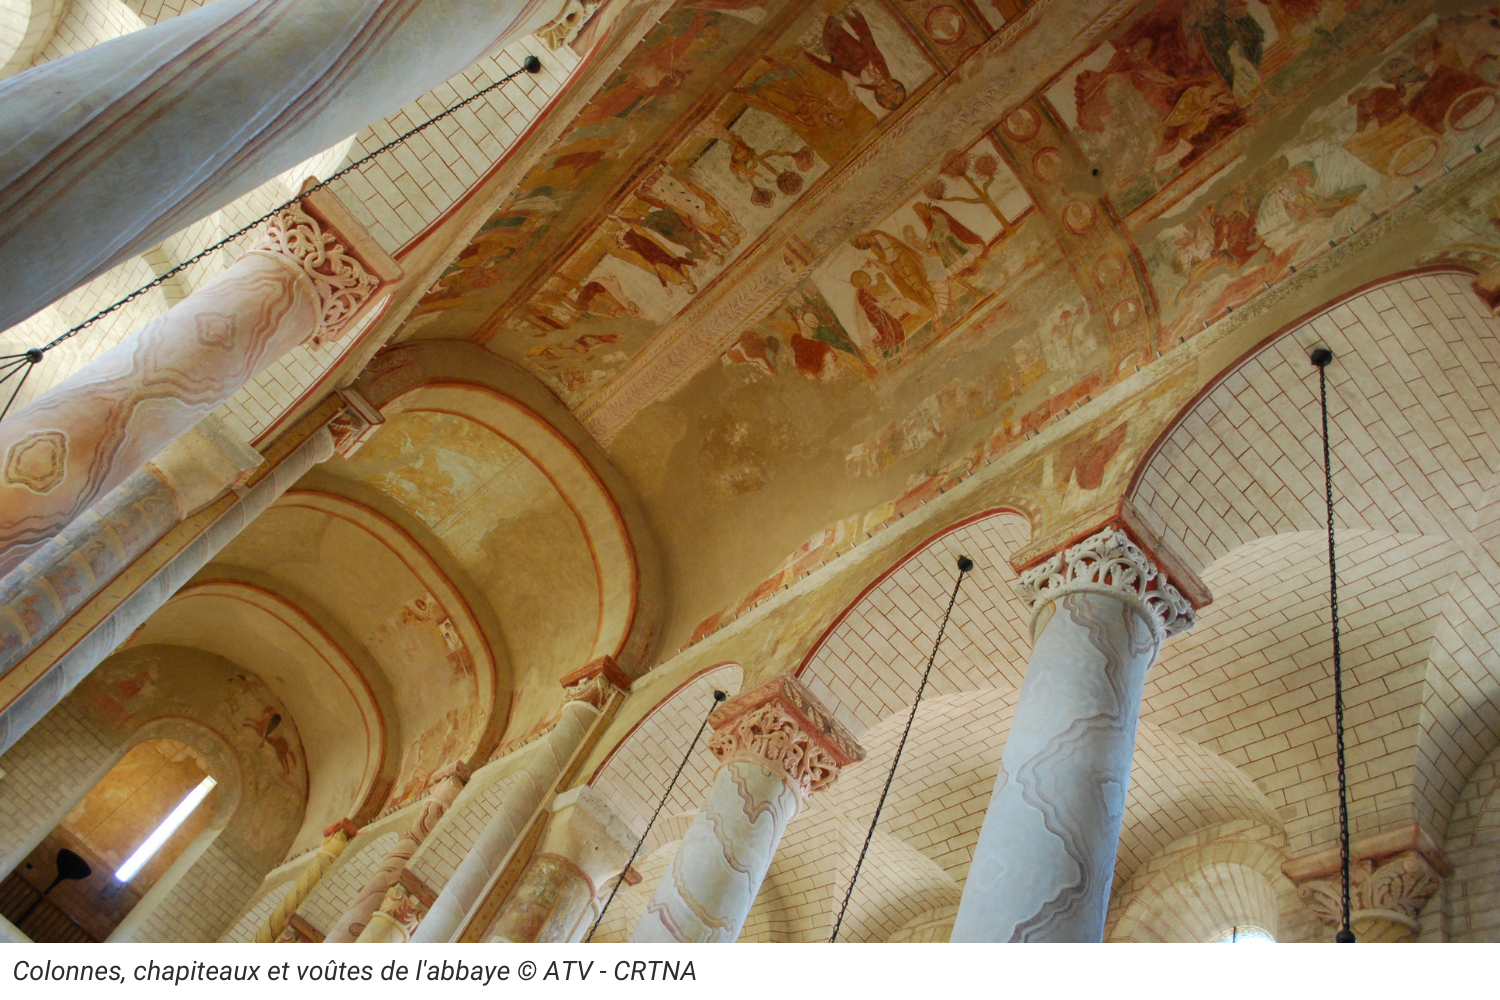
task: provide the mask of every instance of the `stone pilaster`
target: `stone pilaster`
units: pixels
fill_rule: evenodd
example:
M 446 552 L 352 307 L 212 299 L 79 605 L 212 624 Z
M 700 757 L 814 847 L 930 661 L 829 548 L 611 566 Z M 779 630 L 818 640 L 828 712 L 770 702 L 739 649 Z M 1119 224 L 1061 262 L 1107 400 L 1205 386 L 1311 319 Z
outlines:
M 581 786 L 556 796 L 544 838 L 501 908 L 491 931 L 491 941 L 532 942 L 566 942 L 579 940 L 595 915 L 600 889 L 621 872 L 641 834 L 614 813 L 605 797 L 590 786 Z
M 469 767 L 461 761 L 456 761 L 435 771 L 429 781 L 426 797 L 401 837 L 384 858 L 351 906 L 327 934 L 326 940 L 331 943 L 351 942 L 359 939 L 372 917 L 380 909 L 388 891 L 396 884 L 407 863 L 458 795 L 471 776 Z
M 0 573 L 11 570 L 206 417 L 257 374 L 300 343 L 339 336 L 374 291 L 402 273 L 333 197 L 322 191 L 271 219 L 257 243 L 229 268 L 169 310 L 0 423 Z
M 324 841 L 294 884 L 273 910 L 254 938 L 256 943 L 271 943 L 279 939 L 291 919 L 314 888 L 358 832 L 348 819 L 343 819 L 323 831 Z
M 631 683 L 610 657 L 602 657 L 561 678 L 565 701 L 556 726 L 541 739 L 517 775 L 508 796 L 484 828 L 430 908 L 413 928 L 391 921 L 381 921 L 382 940 L 409 940 L 419 943 L 446 943 L 464 931 L 464 923 L 472 908 L 492 889 L 502 866 L 519 837 L 564 777 L 576 755 L 586 751 L 587 743 L 610 699 L 627 693 Z
M 1033 649 L 992 796 L 962 896 L 952 941 L 1101 941 L 1128 784 L 1145 675 L 1166 639 L 1195 625 L 1195 609 L 1126 532 L 1112 525 L 1023 571 L 1016 590 L 1030 606 Z
M 1351 927 L 1358 941 L 1369 943 L 1415 942 L 1419 928 L 1418 917 L 1424 905 L 1441 887 L 1443 880 L 1453 869 L 1434 841 L 1417 823 L 1350 843 Z M 1342 885 L 1340 851 L 1336 848 L 1284 863 L 1283 871 L 1297 886 L 1298 896 L 1312 909 L 1330 936 L 1342 926 Z
M 797 679 L 785 674 L 728 701 L 709 716 L 715 733 L 707 745 L 721 763 L 702 807 L 693 821 L 631 938 L 638 942 L 731 942 L 737 939 L 788 823 L 794 818 L 806 797 L 833 784 L 844 766 L 863 758 L 863 749 Z

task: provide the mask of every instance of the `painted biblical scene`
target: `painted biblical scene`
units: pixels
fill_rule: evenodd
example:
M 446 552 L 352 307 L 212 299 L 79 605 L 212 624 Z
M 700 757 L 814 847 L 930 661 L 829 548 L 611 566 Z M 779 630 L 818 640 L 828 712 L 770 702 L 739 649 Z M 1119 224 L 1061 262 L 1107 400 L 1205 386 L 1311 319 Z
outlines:
M 489 312 L 507 300 L 531 274 L 516 263 L 556 252 L 568 237 L 575 212 L 585 213 L 599 206 L 634 162 L 716 77 L 723 73 L 737 50 L 753 41 L 764 22 L 786 6 L 774 0 L 751 3 L 684 4 L 666 14 L 629 55 L 451 265 L 418 306 L 413 319 L 470 303 Z
M 748 331 L 723 355 L 726 363 L 754 365 L 772 376 L 785 364 L 813 381 L 834 381 L 849 377 L 870 378 L 898 366 L 964 328 L 967 320 L 995 305 L 1004 288 L 1050 253 L 1046 239 L 1035 227 L 1014 245 L 1006 244 L 1026 227 L 1032 202 L 988 136 L 968 149 L 955 152 L 918 194 L 873 227 L 860 232 L 834 250 L 805 281 L 800 282 L 772 315 Z
M 767 50 L 754 59 L 732 88 L 674 149 L 644 175 L 523 304 L 505 314 L 490 342 L 494 349 L 524 364 L 574 407 L 617 372 L 662 326 L 673 321 L 711 282 L 745 252 L 890 116 L 938 74 L 906 26 L 879 2 L 834 0 L 810 5 Z
M 1045 96 L 1077 140 L 1085 156 L 1107 171 L 1108 192 L 1123 215 L 1133 213 L 1182 179 L 1181 192 L 1192 191 L 1239 154 L 1225 142 L 1272 108 L 1304 93 L 1316 73 L 1325 73 L 1332 59 L 1346 61 L 1385 44 L 1411 25 L 1398 0 L 1371 3 L 1354 0 L 1160 0 L 1150 11 L 1072 67 L 1048 88 Z
M 1428 20 L 1411 31 L 1376 68 L 1339 100 L 1315 111 L 1280 153 L 1247 175 L 1214 187 L 1183 223 L 1165 230 L 1145 249 L 1162 307 L 1164 343 L 1173 343 L 1225 314 L 1396 206 L 1500 132 L 1500 11 L 1494 8 Z

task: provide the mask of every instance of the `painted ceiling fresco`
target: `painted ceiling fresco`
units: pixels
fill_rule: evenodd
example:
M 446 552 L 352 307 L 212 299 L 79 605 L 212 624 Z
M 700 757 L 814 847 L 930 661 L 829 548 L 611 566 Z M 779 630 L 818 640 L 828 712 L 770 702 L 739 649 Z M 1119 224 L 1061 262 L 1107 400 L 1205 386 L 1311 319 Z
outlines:
M 820 529 L 809 542 L 759 536 L 746 543 L 745 562 L 763 565 L 768 546 L 793 555 L 726 615 L 782 585 L 788 574 L 894 517 L 1261 294 L 1434 182 L 1500 132 L 1500 8 L 1403 0 L 1164 0 L 1120 7 L 1118 20 L 1035 92 L 1004 102 L 962 143 L 934 147 L 923 101 L 963 77 L 1032 14 L 1020 2 L 706 0 L 677 6 L 629 58 L 426 297 L 402 336 L 469 336 L 528 370 L 553 390 L 688 534 L 737 517 Z M 924 150 L 931 169 L 877 215 L 852 219 L 833 245 L 815 248 L 796 234 L 795 222 L 861 180 L 862 156 L 899 143 Z M 770 248 L 797 266 L 783 286 L 746 277 L 735 293 L 745 321 L 717 336 L 717 366 L 683 362 L 694 302 L 740 281 L 750 255 Z M 1059 460 L 1085 489 L 1145 447 L 1121 427 L 1072 444 Z M 602 416 L 601 401 L 621 380 L 632 379 L 632 403 Z M 1494 253 L 1493 231 L 1471 225 L 1471 253 Z M 692 482 L 695 510 L 669 498 Z

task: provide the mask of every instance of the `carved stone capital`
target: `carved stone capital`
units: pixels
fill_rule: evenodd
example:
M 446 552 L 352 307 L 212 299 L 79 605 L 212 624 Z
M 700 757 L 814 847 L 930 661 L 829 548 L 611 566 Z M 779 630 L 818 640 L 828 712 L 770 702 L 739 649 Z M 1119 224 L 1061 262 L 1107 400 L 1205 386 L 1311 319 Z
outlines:
M 269 220 L 249 251 L 274 254 L 299 269 L 311 282 L 318 296 L 319 321 L 309 340 L 316 344 L 340 338 L 349 328 L 351 320 L 370 299 L 378 288 L 395 280 L 402 272 L 396 264 L 330 192 L 320 191 L 306 196 L 301 203 L 284 208 Z
M 333 439 L 334 451 L 342 457 L 349 458 L 370 439 L 385 421 L 384 415 L 353 388 L 338 390 L 336 394 L 345 402 L 345 408 L 332 418 L 327 427 Z
M 565 0 L 557 16 L 537 29 L 533 35 L 551 51 L 557 51 L 573 41 L 602 5 L 602 0 Z
M 347 818 L 343 818 L 323 830 L 323 836 L 327 838 L 342 833 L 346 841 L 351 841 L 358 835 L 359 829 Z
M 429 793 L 435 790 L 450 778 L 455 780 L 461 786 L 467 783 L 471 775 L 471 769 L 464 761 L 456 760 L 434 771 L 429 780 L 427 786 Z
M 590 662 L 583 667 L 564 676 L 560 681 L 564 691 L 565 702 L 582 701 L 601 709 L 614 692 L 628 693 L 632 681 L 619 667 L 613 658 L 606 655 Z
M 408 939 L 426 916 L 436 898 L 436 893 L 408 868 L 404 868 L 393 885 L 387 891 L 379 910 L 403 929 Z
M 801 683 L 790 675 L 782 675 L 726 702 L 711 714 L 708 722 L 716 731 L 707 746 L 724 765 L 742 759 L 762 764 L 780 773 L 802 798 L 833 785 L 843 767 L 863 758 L 864 752 L 851 735 Z
M 1040 611 L 1066 593 L 1083 592 L 1109 593 L 1134 606 L 1151 626 L 1159 643 L 1177 634 L 1190 630 L 1196 623 L 1196 613 L 1191 604 L 1123 530 L 1112 526 L 1070 546 L 1022 573 L 1015 589 L 1032 610 L 1032 626 L 1034 634 Z
M 1442 878 L 1452 870 L 1442 852 L 1417 824 L 1352 842 L 1350 853 L 1351 927 L 1360 941 L 1377 942 L 1409 941 L 1415 938 L 1420 910 L 1441 886 Z M 1335 849 L 1285 863 L 1282 871 L 1297 885 L 1299 897 L 1312 908 L 1320 921 L 1331 929 L 1342 926 L 1342 882 L 1339 852 Z

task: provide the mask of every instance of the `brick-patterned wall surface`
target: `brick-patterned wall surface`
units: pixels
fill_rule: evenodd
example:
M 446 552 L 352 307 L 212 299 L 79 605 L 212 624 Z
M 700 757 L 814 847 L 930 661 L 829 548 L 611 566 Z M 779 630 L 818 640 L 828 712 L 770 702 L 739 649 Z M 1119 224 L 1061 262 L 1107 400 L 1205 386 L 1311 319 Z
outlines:
M 9 861 L 4 871 L 9 871 L 87 792 L 119 755 L 119 746 L 89 722 L 76 717 L 64 705 L 53 709 L 16 742 L 0 759 L 4 777 L 0 781 L 0 858 Z
M 723 664 L 700 675 L 650 712 L 619 747 L 591 785 L 605 795 L 622 820 L 635 829 L 643 831 L 694 738 L 713 705 L 712 692 L 717 689 L 732 696 L 739 691 L 744 673 L 737 664 Z M 695 814 L 706 795 L 718 763 L 706 746 L 712 730 L 705 730 L 692 757 L 684 767 L 671 796 L 662 809 L 661 817 Z M 651 829 L 642 852 L 651 853 L 662 841 L 662 826 Z
M 1494 942 L 1500 939 L 1500 793 L 1500 749 L 1496 749 L 1475 771 L 1454 810 L 1443 848 L 1455 871 L 1446 879 L 1443 891 L 1446 938 L 1456 942 Z
M 397 843 L 400 834 L 391 830 L 369 839 L 366 843 L 350 845 L 339 859 L 337 865 L 324 875 L 300 907 L 298 913 L 316 928 L 325 933 L 334 926 L 353 903 L 359 892 L 387 854 Z
M 260 894 L 258 899 L 235 920 L 219 940 L 229 943 L 248 943 L 253 941 L 260 927 L 264 925 L 271 912 L 291 888 L 295 880 L 295 873 L 292 877 L 281 880 L 269 888 L 263 887 L 257 890 Z
M 976 566 L 964 583 L 929 683 L 929 698 L 986 687 L 1019 687 L 1030 651 L 1028 611 L 1012 590 L 1016 575 L 1007 562 L 1008 554 L 1029 541 L 1029 523 L 1017 514 L 997 514 L 946 534 L 886 575 L 842 620 L 818 648 L 799 677 L 856 736 L 896 712 L 907 710 L 914 696 L 957 576 L 956 559 L 961 553 L 973 559 Z
M 228 847 L 225 837 L 219 836 L 207 849 L 142 923 L 133 940 L 143 942 L 204 942 L 217 940 L 246 902 L 258 889 L 265 874 Z
M 1279 870 L 1286 857 L 1283 837 L 1271 827 L 1246 820 L 1211 826 L 1176 842 L 1140 869 L 1128 884 L 1116 890 L 1106 921 L 1106 940 L 1141 942 L 1210 942 L 1232 928 L 1258 927 L 1281 941 L 1309 940 L 1316 923 L 1299 901 L 1294 886 Z
M 1352 298 L 1271 344 L 1218 384 L 1170 434 L 1142 474 L 1134 499 L 1158 534 L 1202 570 L 1216 597 L 1196 631 L 1173 642 L 1148 680 L 1144 717 L 1202 742 L 1245 770 L 1275 803 L 1296 855 L 1333 843 L 1335 790 L 1332 756 L 1330 644 L 1316 369 L 1306 360 L 1309 347 L 1325 343 L 1337 357 L 1328 371 L 1340 556 L 1340 601 L 1351 745 L 1351 804 L 1357 834 L 1416 820 L 1440 834 L 1472 770 L 1494 746 L 1500 721 L 1496 556 L 1500 548 L 1500 507 L 1493 503 L 1500 447 L 1500 322 L 1479 303 L 1465 274 L 1428 274 L 1387 283 Z

